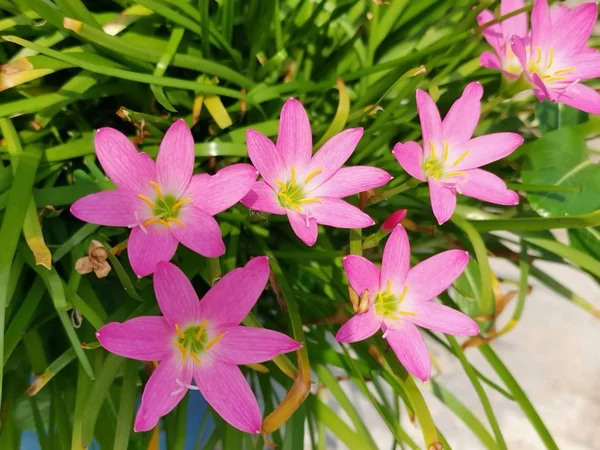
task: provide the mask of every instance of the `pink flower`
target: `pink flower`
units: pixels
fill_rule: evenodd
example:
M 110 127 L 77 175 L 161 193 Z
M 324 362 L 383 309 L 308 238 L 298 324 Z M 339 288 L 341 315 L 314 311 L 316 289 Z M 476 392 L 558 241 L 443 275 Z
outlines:
M 242 199 L 242 203 L 252 209 L 274 214 L 287 215 L 291 226 L 295 233 L 305 244 L 312 246 L 317 240 L 317 224 L 346 228 L 364 228 L 374 224 L 373 220 L 359 209 L 340 199 L 341 198 L 381 186 L 392 178 L 386 171 L 374 167 L 358 166 L 345 168 L 341 167 L 352 154 L 363 133 L 362 128 L 349 129 L 334 136 L 313 156 L 311 127 L 305 110 L 301 103 L 294 99 L 289 99 L 282 108 L 277 145 L 255 130 L 249 129 L 246 136 L 249 157 L 264 179 L 256 182 L 248 194 Z
M 361 297 L 368 293 L 370 304 L 367 312 L 357 314 L 341 327 L 336 336 L 337 341 L 347 343 L 355 342 L 369 338 L 381 327 L 384 337 L 408 372 L 425 381 L 429 379 L 431 371 L 431 364 L 428 350 L 417 326 L 454 335 L 472 336 L 479 333 L 479 328 L 476 322 L 464 314 L 446 306 L 430 301 L 449 287 L 466 267 L 469 257 L 467 252 L 460 250 L 449 250 L 434 256 L 418 264 L 414 268 L 409 268 L 410 248 L 406 231 L 399 225 L 392 233 L 384 249 L 381 270 L 370 261 L 360 255 L 347 255 L 342 262 L 350 285 Z
M 184 120 L 178 120 L 168 130 L 161 143 L 156 163 L 146 154 L 139 152 L 125 135 L 112 128 L 100 128 L 95 135 L 96 154 L 107 175 L 116 185 L 117 189 L 89 195 L 75 202 L 71 208 L 71 213 L 81 220 L 105 226 L 123 226 L 132 228 L 128 243 L 129 260 L 136 275 L 142 277 L 152 273 L 158 262 L 171 260 L 179 243 L 206 257 L 217 257 L 225 252 L 219 225 L 212 216 L 234 205 L 249 191 L 258 174 L 250 164 L 237 164 L 226 167 L 213 176 L 202 174 L 192 176 L 194 167 L 194 142 L 190 131 Z
M 502 71 L 505 76 L 510 79 L 515 79 L 519 77 L 523 71 L 520 62 L 512 50 L 510 44 L 510 40 L 514 35 L 528 41 L 528 32 L 527 17 L 526 13 L 522 13 L 486 28 L 483 32 L 484 37 L 493 48 L 495 53 L 488 51 L 483 52 L 480 57 L 480 64 L 484 67 Z M 505 15 L 524 6 L 524 0 L 501 0 L 500 14 Z M 495 19 L 493 13 L 488 10 L 484 10 L 477 17 L 478 23 L 482 25 Z
M 417 90 L 416 98 L 423 136 L 423 149 L 415 142 L 397 143 L 392 152 L 402 167 L 413 177 L 428 182 L 433 212 L 440 226 L 452 216 L 456 206 L 456 193 L 493 203 L 504 205 L 516 205 L 519 201 L 518 193 L 508 190 L 503 180 L 489 172 L 479 169 L 479 167 L 500 159 L 512 153 L 523 141 L 522 137 L 514 133 L 495 133 L 471 138 L 479 119 L 481 107 L 480 101 L 483 93 L 483 88 L 479 83 L 473 82 L 466 87 L 461 97 L 452 106 L 442 122 L 438 109 L 429 95 L 421 90 Z
M 253 258 L 244 268 L 233 269 L 210 289 L 200 302 L 189 280 L 175 265 L 164 261 L 158 264 L 154 277 L 154 288 L 159 306 L 164 316 L 142 316 L 120 323 L 109 323 L 96 332 L 101 345 L 109 351 L 124 357 L 145 361 L 161 361 L 146 384 L 134 426 L 134 431 L 147 431 L 156 426 L 160 418 L 170 412 L 181 400 L 189 389 L 197 389 L 220 416 L 234 427 L 249 433 L 260 433 L 262 417 L 257 401 L 238 365 L 264 362 L 278 355 L 299 349 L 301 345 L 284 334 L 267 329 L 239 326 L 256 302 L 266 285 L 269 274 L 268 257 Z
M 597 19 L 597 5 L 593 3 L 586 3 L 572 9 L 565 7 L 558 9 L 552 14 L 546 0 L 535 0 L 531 18 L 531 36 L 530 43 L 517 34 L 511 38 L 511 46 L 535 92 L 540 101 L 547 99 L 553 102 L 560 102 L 589 113 L 600 114 L 600 94 L 593 89 L 581 84 L 582 81 L 600 76 L 600 52 L 586 46 Z
M 402 222 L 406 218 L 407 214 L 407 209 L 399 209 L 394 212 L 388 216 L 388 218 L 382 223 L 381 227 L 384 231 L 388 233 L 394 230 L 396 226 Z

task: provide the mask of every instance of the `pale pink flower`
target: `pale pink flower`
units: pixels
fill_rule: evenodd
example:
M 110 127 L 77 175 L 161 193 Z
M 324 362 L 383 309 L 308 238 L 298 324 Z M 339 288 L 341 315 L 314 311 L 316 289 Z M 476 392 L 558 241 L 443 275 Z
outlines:
M 483 88 L 478 82 L 468 84 L 461 96 L 452 106 L 442 122 L 438 109 L 429 95 L 421 90 L 417 90 L 416 98 L 423 138 L 423 148 L 415 142 L 397 143 L 393 150 L 394 155 L 402 167 L 413 177 L 428 182 L 433 213 L 440 225 L 449 220 L 455 210 L 457 193 L 485 201 L 502 205 L 516 205 L 519 201 L 518 193 L 508 190 L 504 181 L 491 173 L 478 168 L 511 154 L 523 142 L 523 138 L 515 133 L 495 133 L 472 138 L 480 116 Z
M 295 234 L 306 244 L 310 246 L 316 242 L 319 224 L 342 228 L 364 228 L 374 224 L 373 220 L 358 208 L 340 199 L 384 185 L 392 177 L 382 169 L 364 166 L 341 168 L 353 152 L 363 133 L 362 128 L 349 129 L 334 136 L 313 156 L 312 151 L 312 135 L 308 117 L 302 104 L 294 99 L 288 99 L 281 112 L 277 144 L 255 130 L 249 129 L 246 136 L 249 157 L 264 179 L 256 182 L 248 194 L 242 199 L 242 203 L 251 209 L 274 214 L 286 215 Z
M 535 92 L 540 101 L 547 99 L 553 102 L 559 102 L 589 113 L 600 114 L 600 93 L 580 82 L 600 76 L 600 52 L 586 45 L 596 23 L 597 17 L 597 4 L 587 2 L 572 9 L 562 7 L 552 14 L 546 0 L 535 0 L 531 18 L 531 35 L 530 42 L 517 35 L 512 37 L 511 46 Z
M 510 40 L 514 35 L 528 41 L 528 34 L 527 13 L 521 13 L 494 25 L 488 27 L 483 30 L 484 37 L 494 50 L 495 53 L 488 51 L 483 52 L 480 57 L 480 62 L 483 67 L 502 71 L 505 76 L 510 79 L 516 79 L 522 74 L 523 70 L 518 59 L 511 49 Z M 524 0 L 502 0 L 500 7 L 500 14 L 505 15 L 524 6 Z M 478 23 L 482 25 L 495 19 L 493 13 L 488 10 L 484 10 L 477 17 Z
M 96 155 L 109 178 L 118 188 L 89 195 L 75 202 L 71 208 L 71 213 L 81 220 L 101 225 L 127 227 L 132 228 L 128 243 L 129 259 L 133 270 L 139 278 L 151 274 L 158 262 L 171 260 L 179 243 L 206 257 L 217 257 L 226 252 L 219 226 L 213 216 L 233 206 L 249 191 L 258 174 L 250 164 L 235 164 L 222 169 L 212 176 L 205 173 L 193 176 L 194 162 L 194 142 L 190 131 L 184 120 L 178 120 L 168 130 L 161 143 L 156 163 L 146 154 L 138 151 L 126 136 L 113 128 L 102 128 L 97 131 L 95 138 Z
M 134 425 L 134 431 L 146 431 L 155 427 L 161 417 L 170 412 L 181 400 L 189 389 L 199 390 L 203 397 L 222 418 L 236 428 L 249 433 L 260 433 L 262 418 L 256 398 L 238 365 L 266 362 L 280 354 L 298 350 L 302 345 L 285 335 L 268 329 L 238 326 L 250 311 L 265 288 L 269 274 L 268 257 L 253 258 L 244 268 L 233 269 L 214 285 L 200 301 L 192 285 L 180 269 L 168 262 L 159 262 L 154 275 L 154 290 L 163 316 L 141 316 L 122 323 L 111 322 L 97 332 L 98 341 L 109 351 L 124 357 L 145 361 L 160 361 L 145 387 Z
M 464 270 L 469 260 L 468 253 L 462 250 L 449 250 L 429 258 L 410 268 L 410 248 L 406 231 L 399 224 L 390 236 L 383 253 L 381 269 L 362 256 L 350 255 L 343 258 L 343 264 L 350 286 L 362 297 L 367 295 L 369 299 L 369 308 L 367 312 L 357 314 L 341 327 L 336 336 L 337 341 L 347 343 L 357 342 L 369 338 L 381 328 L 384 337 L 408 372 L 426 382 L 430 377 L 431 365 L 428 349 L 417 327 L 459 336 L 471 336 L 479 333 L 479 327 L 474 320 L 462 313 L 451 308 L 431 301 L 435 297 L 447 289 Z

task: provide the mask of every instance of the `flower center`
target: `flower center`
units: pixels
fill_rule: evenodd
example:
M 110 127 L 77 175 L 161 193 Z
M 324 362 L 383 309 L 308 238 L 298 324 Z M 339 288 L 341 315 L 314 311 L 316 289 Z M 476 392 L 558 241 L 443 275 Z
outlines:
M 182 358 L 182 362 L 186 361 L 188 356 L 200 365 L 201 361 L 199 356 L 204 352 L 208 350 L 220 340 L 224 337 L 224 333 L 219 334 L 214 339 L 209 339 L 208 335 L 204 332 L 208 321 L 204 320 L 198 325 L 193 325 L 182 331 L 178 324 L 175 324 L 175 328 L 178 338 L 173 343 L 181 352 Z
M 440 152 L 441 158 L 437 154 L 434 142 L 430 140 L 429 143 L 429 158 L 424 161 L 423 166 L 423 171 L 426 177 L 437 179 L 462 175 L 466 172 L 458 171 L 447 171 L 448 168 L 456 167 L 470 152 L 470 150 L 466 150 L 448 166 L 449 150 L 449 144 L 447 140 L 443 140 L 443 151 Z
M 306 177 L 303 184 L 296 184 L 296 178 L 295 167 L 291 166 L 291 179 L 286 183 L 280 180 L 274 181 L 279 185 L 280 189 L 277 194 L 280 205 L 287 209 L 293 208 L 302 213 L 300 206 L 311 203 L 321 203 L 321 199 L 316 197 L 312 198 L 306 198 L 306 195 L 304 191 L 304 185 L 310 181 L 313 177 L 322 172 L 322 169 L 317 169 Z
M 544 83 L 550 83 L 568 81 L 569 77 L 564 75 L 574 72 L 577 70 L 573 67 L 552 70 L 552 67 L 555 61 L 554 49 L 550 48 L 545 56 L 540 47 L 535 47 L 535 52 L 530 57 L 528 63 L 528 71 L 531 73 L 537 73 Z
M 168 227 L 173 223 L 184 226 L 184 224 L 178 217 L 181 207 L 185 204 L 193 200 L 189 198 L 178 199 L 170 194 L 166 195 L 163 195 L 162 191 L 157 183 L 153 181 L 149 181 L 156 193 L 156 197 L 154 201 L 145 195 L 141 194 L 137 194 L 139 198 L 149 205 L 152 211 L 153 217 L 143 222 L 143 226 L 148 226 L 154 223 L 159 223 Z
M 408 293 L 409 286 L 405 285 L 404 289 L 401 295 L 397 297 L 391 293 L 391 281 L 388 279 L 386 291 L 379 291 L 375 297 L 374 302 L 375 312 L 380 315 L 396 320 L 402 320 L 401 315 L 416 315 L 416 313 L 408 311 L 403 311 L 398 308 Z

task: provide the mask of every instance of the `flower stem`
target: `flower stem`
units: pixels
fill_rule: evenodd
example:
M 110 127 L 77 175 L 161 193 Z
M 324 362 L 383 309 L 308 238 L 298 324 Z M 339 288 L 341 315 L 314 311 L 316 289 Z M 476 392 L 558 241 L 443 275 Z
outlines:
M 220 279 L 222 274 L 221 271 L 220 261 L 219 256 L 215 258 L 208 258 L 208 264 L 209 274 L 211 286 L 212 286 Z

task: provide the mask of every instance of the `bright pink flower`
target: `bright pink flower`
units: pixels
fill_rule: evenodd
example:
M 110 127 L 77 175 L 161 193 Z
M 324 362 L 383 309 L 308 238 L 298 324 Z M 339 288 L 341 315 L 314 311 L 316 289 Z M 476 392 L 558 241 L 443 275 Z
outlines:
M 547 99 L 553 102 L 560 102 L 589 113 L 600 114 L 600 93 L 580 83 L 587 80 L 600 76 L 600 52 L 586 45 L 597 20 L 597 5 L 593 3 L 586 3 L 572 9 L 565 7 L 556 10 L 553 17 L 546 0 L 535 0 L 531 18 L 531 37 L 530 42 L 517 35 L 512 37 L 511 46 L 534 89 L 535 93 L 540 101 Z
M 514 35 L 528 41 L 528 32 L 527 17 L 526 13 L 522 13 L 491 26 L 484 29 L 483 34 L 488 43 L 491 45 L 495 52 L 486 51 L 481 54 L 480 59 L 481 65 L 488 68 L 502 71 L 504 75 L 510 79 L 515 79 L 519 77 L 523 71 L 520 62 L 512 50 L 510 44 L 510 40 Z M 500 14 L 505 15 L 524 6 L 524 0 L 501 0 Z M 493 13 L 488 10 L 484 10 L 477 17 L 478 23 L 482 25 L 495 19 Z
M 381 186 L 392 178 L 386 171 L 374 167 L 360 166 L 341 168 L 353 152 L 364 131 L 360 128 L 349 129 L 334 136 L 312 157 L 312 134 L 307 114 L 301 103 L 294 99 L 289 99 L 282 109 L 276 146 L 270 139 L 254 130 L 249 129 L 246 136 L 249 157 L 264 179 L 255 183 L 251 191 L 242 199 L 242 203 L 252 209 L 269 213 L 282 215 L 286 214 L 295 233 L 305 244 L 312 246 L 317 240 L 317 224 L 343 228 L 364 228 L 374 224 L 373 220 L 359 209 L 340 199 L 341 198 Z
M 71 213 L 81 220 L 105 226 L 122 226 L 132 228 L 128 243 L 129 260 L 136 275 L 142 277 L 152 273 L 158 262 L 171 260 L 179 243 L 206 257 L 217 257 L 225 252 L 219 225 L 212 216 L 234 205 L 248 192 L 258 175 L 255 169 L 249 164 L 237 164 L 226 167 L 213 176 L 204 173 L 192 176 L 194 167 L 194 142 L 190 131 L 184 120 L 178 120 L 168 130 L 161 143 L 156 163 L 146 154 L 139 152 L 125 135 L 112 128 L 100 128 L 95 135 L 95 147 L 97 156 L 108 177 L 115 183 L 117 189 L 89 195 L 75 202 L 71 208 Z
M 236 428 L 249 433 L 260 433 L 262 417 L 257 401 L 238 365 L 265 362 L 278 355 L 299 349 L 301 345 L 284 334 L 267 329 L 239 326 L 256 302 L 266 285 L 269 274 L 268 257 L 253 258 L 244 268 L 234 269 L 217 282 L 200 301 L 190 282 L 179 268 L 168 262 L 159 262 L 154 275 L 154 288 L 159 306 L 164 316 L 142 316 L 120 323 L 109 323 L 96 332 L 101 345 L 109 351 L 124 357 L 145 361 L 161 361 L 146 384 L 134 426 L 135 431 L 147 431 L 156 426 L 160 418 L 172 410 L 181 400 L 189 389 L 198 389 L 205 399 L 222 418 Z
M 406 218 L 407 214 L 407 209 L 399 209 L 389 215 L 387 219 L 382 223 L 381 228 L 388 233 L 392 231 L 399 224 Z
M 416 142 L 398 143 L 393 150 L 393 154 L 404 169 L 413 177 L 428 182 L 433 212 L 440 225 L 449 220 L 455 210 L 457 193 L 485 201 L 503 205 L 516 205 L 519 201 L 518 193 L 508 190 L 503 180 L 489 172 L 479 169 L 479 167 L 500 159 L 512 153 L 523 141 L 522 137 L 514 133 L 495 133 L 471 138 L 479 120 L 483 90 L 479 83 L 473 82 L 466 87 L 461 97 L 452 106 L 442 122 L 438 109 L 429 95 L 421 90 L 417 90 L 416 96 L 423 137 L 423 149 Z
M 386 339 L 407 371 L 424 381 L 430 379 L 431 365 L 428 350 L 417 326 L 453 335 L 470 336 L 480 333 L 476 322 L 464 314 L 446 306 L 430 301 L 449 287 L 465 268 L 469 259 L 468 253 L 461 250 L 448 250 L 423 261 L 412 268 L 409 267 L 410 247 L 406 231 L 399 225 L 392 233 L 384 249 L 381 270 L 370 261 L 360 255 L 347 255 L 342 262 L 351 287 L 362 297 L 368 291 L 370 306 L 367 312 L 357 314 L 341 327 L 336 336 L 336 341 L 350 343 L 366 339 L 381 328 Z

